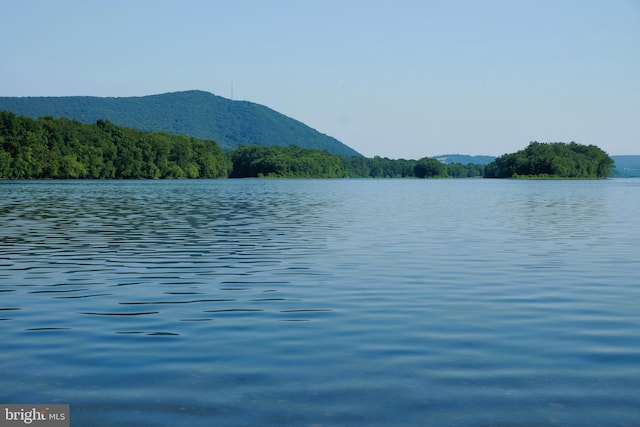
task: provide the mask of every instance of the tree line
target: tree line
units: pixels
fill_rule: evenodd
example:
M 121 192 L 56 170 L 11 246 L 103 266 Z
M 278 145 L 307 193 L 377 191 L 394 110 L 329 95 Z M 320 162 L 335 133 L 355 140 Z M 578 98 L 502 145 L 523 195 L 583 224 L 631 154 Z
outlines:
M 160 132 L 149 132 L 118 126 L 106 120 L 100 120 L 90 125 L 63 118 L 42 117 L 36 120 L 9 112 L 0 112 L 0 179 L 127 179 L 257 177 L 341 178 L 387 178 L 476 177 L 484 175 L 483 165 L 445 164 L 435 159 L 426 157 L 419 160 L 392 159 L 376 156 L 372 158 L 339 156 L 324 150 L 303 148 L 296 146 L 244 146 L 225 153 L 216 142 Z
M 28 179 L 47 178 L 56 179 L 79 178 L 107 179 L 122 178 L 216 178 L 229 176 L 231 163 L 215 142 L 160 132 L 146 132 L 117 126 L 105 120 L 98 120 L 93 126 L 62 118 L 45 117 L 35 120 L 8 112 L 0 112 L 0 179 Z
M 526 148 L 517 152 L 502 155 L 486 166 L 484 176 L 488 178 L 546 177 L 595 179 L 593 178 L 605 178 L 610 176 L 615 163 L 609 155 L 595 145 L 584 145 L 573 142 L 568 144 L 559 142 L 549 143 L 541 143 L 534 141 Z
M 445 164 L 435 159 L 425 158 L 418 160 L 392 159 L 376 156 L 372 158 L 360 157 L 345 157 L 332 154 L 325 150 L 307 149 L 294 146 L 262 146 L 252 145 L 234 150 L 229 153 L 233 166 L 230 177 L 264 177 L 337 178 L 345 177 L 356 178 L 439 178 L 451 177 L 460 178 L 482 176 L 484 169 L 482 165 Z
M 325 150 L 309 149 L 293 146 L 266 146 L 252 145 L 250 146 L 243 146 L 228 153 L 233 165 L 230 177 L 235 178 L 249 177 L 314 178 L 336 178 L 344 176 L 340 157 Z

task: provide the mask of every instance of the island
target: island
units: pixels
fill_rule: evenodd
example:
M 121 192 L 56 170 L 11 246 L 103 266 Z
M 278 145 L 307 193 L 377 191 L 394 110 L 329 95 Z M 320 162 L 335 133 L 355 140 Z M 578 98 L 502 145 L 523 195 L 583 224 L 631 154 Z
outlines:
M 615 163 L 607 153 L 595 145 L 584 145 L 573 142 L 567 144 L 562 142 L 544 143 L 535 141 L 530 143 L 528 147 L 522 150 L 497 157 L 494 161 L 486 165 L 484 175 L 487 178 L 541 178 L 545 179 L 560 178 L 589 179 L 598 179 L 610 176 Z

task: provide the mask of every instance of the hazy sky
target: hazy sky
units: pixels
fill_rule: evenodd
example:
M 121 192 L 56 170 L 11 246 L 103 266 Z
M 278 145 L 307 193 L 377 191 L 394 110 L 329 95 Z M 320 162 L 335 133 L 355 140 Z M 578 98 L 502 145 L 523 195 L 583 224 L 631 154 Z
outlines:
M 524 148 L 530 141 L 595 143 L 610 154 L 640 154 L 640 0 L 515 0 L 369 1 L 335 0 L 295 1 L 133 0 L 0 0 L 0 96 L 137 96 L 194 89 L 205 90 L 221 96 L 263 104 L 337 138 L 367 156 L 414 158 L 449 153 L 498 155 Z

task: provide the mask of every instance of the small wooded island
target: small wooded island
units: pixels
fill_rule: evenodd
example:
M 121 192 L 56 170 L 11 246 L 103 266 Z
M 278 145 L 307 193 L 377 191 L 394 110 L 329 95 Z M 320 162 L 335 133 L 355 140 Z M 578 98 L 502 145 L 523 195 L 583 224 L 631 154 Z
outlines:
M 215 141 L 159 132 L 142 131 L 116 125 L 106 120 L 99 120 L 93 125 L 63 118 L 54 119 L 50 116 L 34 119 L 9 112 L 0 112 L 0 179 L 127 179 L 268 177 L 287 178 L 410 178 L 456 178 L 475 177 L 502 178 L 526 177 L 603 178 L 610 176 L 614 162 L 605 152 L 593 145 L 533 142 L 524 150 L 501 156 L 488 165 L 451 163 L 445 164 L 436 159 L 427 157 L 417 160 L 393 159 L 379 157 L 341 156 L 324 150 L 304 148 L 293 145 L 251 145 L 224 152 Z
M 485 167 L 485 178 L 516 178 L 520 177 L 535 178 L 566 178 L 589 179 L 605 178 L 611 175 L 614 163 L 607 153 L 593 145 L 583 145 L 572 142 L 568 144 L 562 143 L 547 143 L 531 142 L 527 148 L 514 153 L 502 155 Z

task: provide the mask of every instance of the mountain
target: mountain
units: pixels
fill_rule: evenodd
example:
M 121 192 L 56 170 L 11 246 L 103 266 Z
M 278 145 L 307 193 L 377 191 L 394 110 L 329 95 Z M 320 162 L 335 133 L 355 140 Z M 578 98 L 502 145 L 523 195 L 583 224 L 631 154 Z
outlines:
M 361 154 L 334 138 L 321 133 L 302 123 L 262 105 L 246 101 L 235 101 L 202 91 L 186 91 L 138 97 L 99 97 L 81 96 L 59 97 L 0 97 L 0 109 L 33 118 L 48 116 L 66 118 L 90 124 L 104 118 L 117 125 L 148 131 L 163 131 L 173 134 L 186 135 L 196 138 L 214 140 L 225 150 L 231 150 L 243 145 L 295 145 L 305 148 L 321 149 L 343 156 L 361 156 Z
M 465 165 L 470 164 L 476 164 L 485 165 L 495 160 L 495 156 L 490 156 L 478 155 L 474 156 L 470 155 L 450 154 L 442 154 L 444 155 L 435 156 L 431 157 L 438 160 L 443 163 L 448 164 L 457 163 Z
M 617 177 L 640 177 L 640 155 L 617 155 L 615 156 L 611 156 L 615 163 L 615 167 L 613 171 L 612 176 Z

